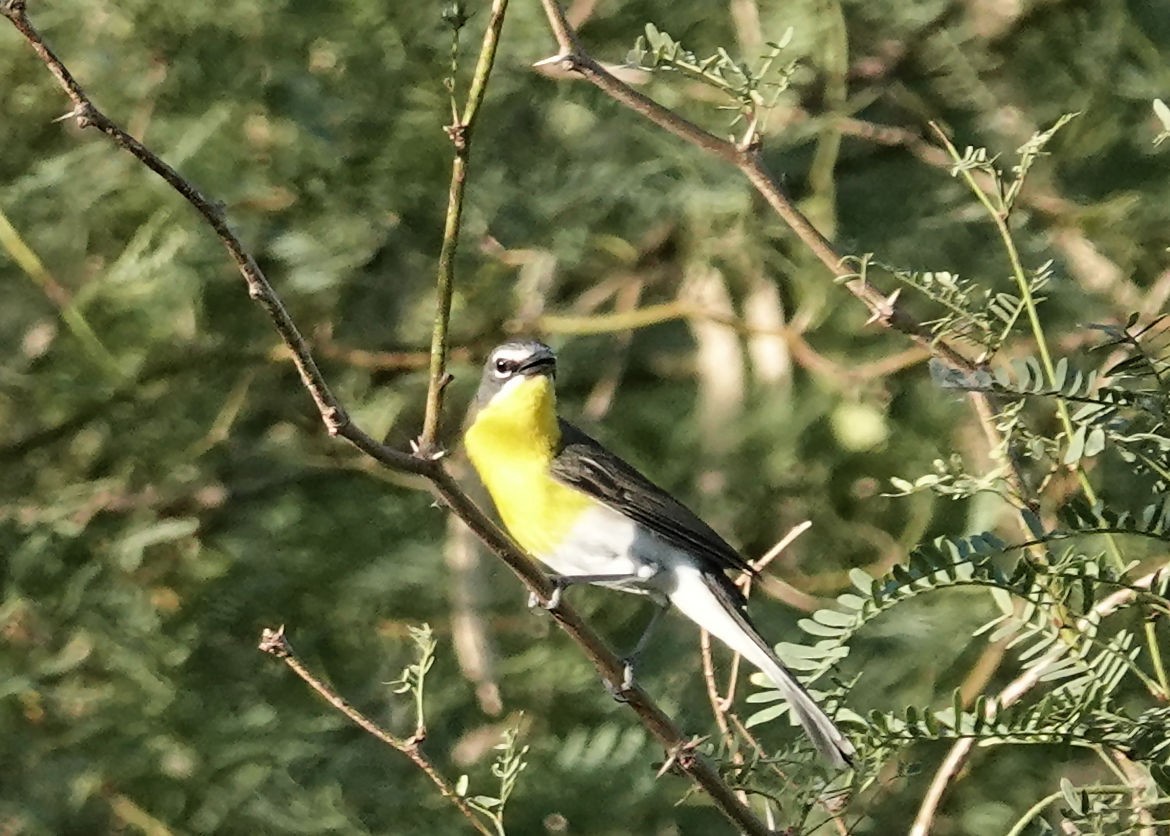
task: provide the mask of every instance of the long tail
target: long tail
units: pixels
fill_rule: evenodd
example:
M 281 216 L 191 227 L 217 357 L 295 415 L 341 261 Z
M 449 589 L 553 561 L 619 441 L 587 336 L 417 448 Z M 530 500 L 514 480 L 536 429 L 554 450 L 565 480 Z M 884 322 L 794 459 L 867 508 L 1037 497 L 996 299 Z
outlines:
M 795 716 L 818 751 L 837 768 L 844 768 L 851 764 L 855 749 L 818 705 L 813 700 L 794 676 L 779 660 L 737 605 L 730 593 L 719 585 L 719 580 L 704 573 L 696 566 L 676 566 L 677 587 L 668 595 L 672 603 L 686 616 L 747 659 L 769 677 L 787 700 Z

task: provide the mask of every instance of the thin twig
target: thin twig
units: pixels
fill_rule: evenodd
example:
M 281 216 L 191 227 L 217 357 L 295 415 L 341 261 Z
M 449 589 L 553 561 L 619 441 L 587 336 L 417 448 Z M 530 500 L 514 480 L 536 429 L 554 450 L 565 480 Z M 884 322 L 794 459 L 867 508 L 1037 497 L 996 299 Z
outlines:
M 607 313 L 583 315 L 544 314 L 535 321 L 536 329 L 544 333 L 577 335 L 600 334 L 629 331 L 676 320 L 700 317 L 705 314 L 695 306 L 680 300 L 655 304 Z
M 443 238 L 438 261 L 437 296 L 430 358 L 430 374 L 422 433 L 417 443 L 421 455 L 432 456 L 437 452 L 444 390 L 451 378 L 446 368 L 448 331 L 454 284 L 454 264 L 461 224 L 468 165 L 473 134 L 495 58 L 508 0 L 494 0 L 463 113 L 444 129 L 453 144 L 454 154 Z
M 897 292 L 887 297 L 844 268 L 845 262 L 828 241 L 792 204 L 763 165 L 758 147 L 743 148 L 713 135 L 623 83 L 585 52 L 557 0 L 541 0 L 560 53 L 540 63 L 558 65 L 564 71 L 577 73 L 616 100 L 666 131 L 739 168 L 773 210 L 832 275 L 870 309 L 871 321 L 905 334 L 918 344 L 957 368 L 971 370 L 976 364 L 943 340 L 935 340 L 929 330 L 897 305 Z M 1020 464 L 1009 457 L 1006 477 L 1021 506 L 1034 509 L 1034 501 L 1025 489 L 1026 482 Z M 989 435 L 996 436 L 992 418 L 996 410 L 986 394 L 972 392 L 970 397 Z M 952 765 L 956 770 L 971 746 L 970 740 L 958 742 L 952 751 L 957 757 Z M 948 778 L 954 774 L 945 763 L 937 778 L 942 782 L 935 786 L 939 799 Z
M 1053 792 L 1038 801 L 1023 814 L 1006 834 L 1006 836 L 1020 836 L 1026 831 L 1027 827 L 1046 807 L 1064 797 L 1064 789 Z M 1092 794 L 1119 795 L 1130 790 L 1128 786 L 1122 785 L 1118 786 L 1108 785 L 1107 786 L 1087 787 L 1080 791 Z
M 859 381 L 868 381 L 893 375 L 909 367 L 926 361 L 931 355 L 930 350 L 919 345 L 911 346 L 890 356 L 860 364 L 842 365 L 816 352 L 803 337 L 800 328 L 793 326 L 770 328 L 757 327 L 739 318 L 725 315 L 683 299 L 604 313 L 582 315 L 544 314 L 535 321 L 536 330 L 545 334 L 584 335 L 622 333 L 682 319 L 711 321 L 725 326 L 745 336 L 778 336 L 786 342 L 796 362 L 808 371 L 852 388 Z
M 932 127 L 952 158 L 959 174 L 980 203 L 995 226 L 1009 260 L 1022 304 L 1026 311 L 1034 342 L 1050 386 L 1057 387 L 1055 365 L 1051 357 L 1045 332 L 1039 318 L 1037 304 L 1028 275 L 1009 225 L 1010 207 L 998 191 L 990 193 L 981 188 L 968 167 L 961 166 L 962 156 L 937 124 L 932 123 Z M 1055 406 L 1066 439 L 1070 444 L 1075 432 L 1069 408 L 1064 398 L 1056 398 Z M 1098 500 L 1097 494 L 1079 461 L 1070 466 L 1089 504 L 1095 504 Z M 1108 553 L 1117 571 L 1124 572 L 1125 562 L 1114 537 L 1107 535 L 1105 539 Z M 994 202 L 991 194 L 997 195 Z
M 1032 282 L 1025 269 L 1010 226 L 1011 204 L 998 188 L 989 190 L 976 179 L 973 168 L 963 164 L 964 157 L 938 125 L 931 122 L 931 127 L 952 160 L 953 170 L 967 185 L 995 226 L 1006 254 L 1045 374 L 1050 385 L 1056 386 L 1056 374 L 1045 331 L 1039 317 L 1037 302 L 1032 291 Z M 1098 502 L 1097 493 L 1081 463 L 1077 461 L 1069 467 L 1085 498 L 1090 504 Z M 1056 412 L 1062 426 L 1066 440 L 1069 444 L 1074 435 L 1074 427 L 1069 409 L 1064 399 L 1058 398 L 1056 402 Z M 1118 572 L 1125 573 L 1125 562 L 1115 536 L 1109 532 L 1105 536 L 1106 552 Z M 1167 690 L 1136 670 L 1155 698 L 1164 698 Z M 1147 632 L 1146 638 L 1152 656 L 1158 653 L 1156 635 Z M 1057 626 L 1068 617 L 1060 603 L 1052 620 Z M 1029 549 L 1041 560 L 1045 560 L 1043 549 Z M 1028 528 L 1021 514 L 1019 521 L 1022 530 Z M 1057 589 L 1053 599 L 1058 602 L 1062 600 Z M 1060 630 L 1061 640 L 1066 641 L 1065 632 Z
M 527 556 L 468 497 L 433 454 L 416 456 L 379 443 L 353 423 L 322 377 L 307 344 L 279 298 L 252 257 L 232 231 L 219 204 L 212 202 L 154 153 L 99 111 L 27 18 L 25 0 L 0 0 L 0 11 L 26 39 L 74 104 L 72 114 L 80 127 L 95 127 L 157 174 L 195 208 L 215 232 L 243 276 L 251 298 L 262 305 L 291 353 L 305 389 L 309 392 L 330 435 L 340 437 L 387 468 L 426 477 L 436 495 L 516 574 L 529 590 L 545 601 L 553 594 L 552 584 Z M 704 789 L 725 815 L 747 834 L 768 834 L 771 830 L 748 808 L 740 802 L 709 761 L 693 750 L 693 744 L 639 686 L 622 692 L 629 706 L 667 751 L 675 753 L 672 763 Z M 570 607 L 563 602 L 551 612 L 560 626 L 565 630 L 608 681 L 620 684 L 624 675 L 624 665 Z
M 975 742 L 975 737 L 965 737 L 954 743 L 935 774 L 916 815 L 910 836 L 927 836 L 945 791 L 959 773 Z M 1070 651 L 1067 645 L 1059 643 L 1004 688 L 994 700 L 994 706 L 1000 709 L 1013 705 L 1037 684 L 1050 667 Z M 1166 571 L 1170 563 L 1133 582 L 1132 588 L 1118 590 L 1097 603 L 1090 613 L 1077 620 L 1076 629 L 1081 632 L 1098 620 L 1132 603 L 1136 599 L 1139 589 L 1149 588 L 1161 572 Z
M 707 630 L 700 630 L 700 652 L 703 676 L 707 694 L 714 718 L 723 738 L 730 749 L 735 740 L 728 722 L 728 714 L 735 697 L 741 658 L 740 653 L 734 653 L 725 695 L 720 695 L 715 673 L 710 635 Z M 806 520 L 793 527 L 772 547 L 762 556 L 751 563 L 754 573 L 759 573 L 813 524 Z M 736 581 L 746 597 L 750 596 L 753 573 L 745 573 Z M 743 766 L 746 762 L 739 750 L 731 750 L 731 761 L 738 766 Z M 766 755 L 757 740 L 750 738 L 760 757 Z M 736 794 L 746 803 L 746 793 L 739 789 Z
M 429 369 L 430 355 L 428 351 L 378 351 L 347 347 L 334 342 L 327 328 L 313 334 L 316 356 L 357 368 L 370 370 L 403 372 Z M 471 353 L 466 347 L 448 347 L 448 359 L 467 363 L 471 358 Z M 286 347 L 282 345 L 274 349 L 273 354 L 274 358 L 286 358 L 290 356 Z
M 840 836 L 848 836 L 849 828 L 841 816 L 840 810 L 836 808 L 833 801 L 834 793 L 822 793 L 818 795 L 817 802 L 831 818 Z M 764 753 L 763 745 L 737 714 L 730 714 L 729 718 L 736 727 L 737 733 L 753 747 L 757 752 Z M 781 766 L 772 759 L 765 759 L 764 762 L 785 785 L 791 783 L 793 776 L 787 774 Z
M 700 651 L 703 677 L 706 691 L 715 721 L 719 729 L 721 737 L 728 749 L 731 762 L 738 767 L 743 767 L 746 761 L 736 745 L 736 739 L 729 726 L 727 716 L 730 706 L 730 700 L 725 699 L 719 694 L 714 667 L 710 634 L 705 630 L 700 630 Z M 743 804 L 747 804 L 748 800 L 746 791 L 737 788 L 736 795 Z M 738 662 L 738 653 L 735 658 Z
M 783 588 L 785 593 L 782 597 L 791 606 L 798 606 L 792 602 L 792 593 L 803 595 L 799 591 L 784 582 L 774 578 L 767 578 L 762 575 L 763 570 L 800 536 L 813 526 L 810 520 L 806 520 L 792 527 L 785 535 L 762 556 L 750 562 L 753 572 L 740 575 L 736 582 L 743 592 L 745 599 L 750 597 L 754 580 L 758 577 L 763 582 L 771 581 Z M 740 653 L 734 653 L 724 698 L 722 703 L 728 707 L 734 702 L 742 660 Z
M 287 639 L 283 625 L 276 629 L 265 628 L 262 632 L 259 649 L 281 660 L 298 676 L 336 710 L 344 715 L 367 733 L 404 755 L 432 781 L 442 796 L 455 805 L 475 829 L 486 836 L 491 836 L 492 831 L 437 770 L 420 750 L 420 740 L 400 738 L 387 731 L 368 718 L 315 675 L 300 661 Z
M 551 29 L 558 44 L 559 54 L 540 63 L 558 63 L 564 70 L 577 73 L 614 99 L 668 132 L 737 167 L 746 177 L 772 209 L 835 279 L 843 280 L 846 288 L 869 308 L 871 321 L 905 334 L 931 354 L 962 370 L 973 371 L 976 364 L 944 340 L 934 338 L 932 333 L 897 304 L 897 290 L 888 297 L 843 267 L 847 261 L 789 200 L 778 183 L 763 164 L 759 147 L 743 148 L 710 133 L 635 90 L 614 76 L 585 52 L 557 0 L 541 0 Z M 1010 460 L 1008 481 L 1019 493 L 1022 503 L 1031 506 L 1022 489 L 1026 482 L 1018 462 Z M 969 399 L 982 414 L 991 415 L 995 411 L 986 393 L 970 392 Z

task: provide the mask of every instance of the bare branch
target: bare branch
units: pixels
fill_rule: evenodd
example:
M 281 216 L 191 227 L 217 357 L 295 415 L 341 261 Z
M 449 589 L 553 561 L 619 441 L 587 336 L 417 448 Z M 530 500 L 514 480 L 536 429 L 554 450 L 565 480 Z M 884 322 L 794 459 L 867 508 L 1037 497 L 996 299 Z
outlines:
M 265 628 L 262 633 L 259 649 L 283 661 L 298 676 L 333 707 L 370 735 L 404 755 L 433 782 L 442 796 L 455 805 L 476 830 L 486 836 L 491 836 L 492 831 L 435 768 L 420 750 L 421 740 L 400 738 L 385 730 L 364 715 L 309 670 L 296 655 L 286 637 L 282 626 L 276 629 Z
M 508 0 L 494 0 L 464 110 L 445 130 L 455 149 L 443 238 L 438 261 L 437 297 L 431 349 L 430 374 L 422 433 L 418 442 L 419 451 L 426 457 L 437 453 L 444 389 L 451 379 L 446 369 L 448 331 L 454 284 L 454 264 L 461 224 L 468 163 L 474 129 L 494 62 Z

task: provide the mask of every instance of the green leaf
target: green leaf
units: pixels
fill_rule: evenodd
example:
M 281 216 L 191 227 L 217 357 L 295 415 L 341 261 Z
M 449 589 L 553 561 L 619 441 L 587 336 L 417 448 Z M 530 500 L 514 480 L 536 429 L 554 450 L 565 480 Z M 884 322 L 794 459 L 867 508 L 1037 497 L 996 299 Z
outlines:
M 771 706 L 761 710 L 749 716 L 745 723 L 746 727 L 751 728 L 758 725 L 771 722 L 789 712 L 789 704 L 785 701 L 779 701 Z
M 1015 612 L 1015 606 L 1013 597 L 1008 591 L 1002 588 L 993 586 L 989 590 L 992 598 L 997 607 L 1004 616 L 1013 616 Z
M 859 568 L 851 568 L 848 573 L 848 576 L 853 585 L 863 593 L 868 596 L 870 593 L 874 583 L 875 578 Z
M 842 634 L 842 629 L 835 626 L 827 626 L 812 618 L 803 618 L 798 620 L 798 626 L 811 635 L 822 637 L 835 638 Z
M 1092 457 L 1098 455 L 1104 450 L 1106 441 L 1106 434 L 1104 429 L 1099 426 L 1094 426 L 1088 433 L 1085 442 L 1083 454 L 1087 457 Z
M 1083 424 L 1076 428 L 1068 441 L 1068 445 L 1063 459 L 1063 463 L 1068 466 L 1074 465 L 1080 461 L 1084 454 L 1086 440 L 1087 426 Z
M 861 611 L 867 603 L 867 599 L 860 596 L 849 593 L 843 593 L 836 598 L 837 602 L 839 606 L 846 610 L 852 611 L 855 613 Z M 872 579 L 869 584 L 872 585 Z
M 820 624 L 830 627 L 840 628 L 844 628 L 852 626 L 855 620 L 854 614 L 830 609 L 820 609 L 813 613 L 813 619 Z
M 1152 105 L 1155 116 L 1162 122 L 1163 129 L 1153 142 L 1155 146 L 1159 145 L 1164 141 L 1170 138 L 1170 107 L 1161 98 L 1154 98 Z
M 1060 357 L 1054 368 L 1054 372 L 1052 384 L 1053 388 L 1058 391 L 1064 391 L 1066 380 L 1068 375 L 1069 367 L 1068 359 L 1065 357 Z

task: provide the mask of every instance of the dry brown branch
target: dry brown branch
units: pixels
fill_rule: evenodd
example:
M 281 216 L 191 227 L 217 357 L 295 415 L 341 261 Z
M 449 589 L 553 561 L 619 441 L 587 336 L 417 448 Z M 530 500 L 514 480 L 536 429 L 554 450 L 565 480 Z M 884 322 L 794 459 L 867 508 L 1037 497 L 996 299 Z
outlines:
M 700 630 L 700 651 L 703 676 L 707 694 L 713 715 L 722 737 L 729 748 L 731 761 L 738 766 L 743 766 L 746 762 L 742 754 L 734 746 L 736 738 L 730 730 L 729 713 L 735 697 L 741 661 L 741 655 L 734 652 L 725 694 L 720 694 L 715 672 L 710 634 L 705 630 Z M 804 521 L 794 527 L 766 553 L 751 564 L 755 572 L 759 573 L 801 535 L 811 527 L 811 521 Z M 745 597 L 750 597 L 753 575 L 744 573 L 736 582 L 743 589 Z M 754 737 L 748 735 L 744 738 L 749 740 L 759 756 L 765 756 L 765 751 Z M 746 793 L 737 790 L 737 794 L 746 804 Z
M 408 454 L 384 447 L 355 428 L 322 377 L 306 343 L 281 301 L 252 257 L 229 226 L 222 205 L 207 198 L 169 165 L 97 109 L 67 68 L 48 46 L 26 16 L 24 0 L 3 0 L 0 11 L 25 38 L 68 96 L 73 106 L 70 115 L 80 128 L 92 127 L 107 135 L 117 144 L 161 177 L 194 207 L 215 232 L 246 282 L 249 296 L 263 307 L 292 353 L 294 363 L 330 434 L 344 437 L 388 465 L 411 472 L 422 473 L 422 463 Z
M 468 804 L 466 800 L 444 779 L 421 751 L 422 740 L 417 735 L 410 738 L 400 738 L 383 729 L 355 708 L 309 670 L 294 653 L 282 626 L 276 629 L 264 628 L 258 648 L 281 660 L 299 677 L 336 710 L 344 715 L 360 728 L 383 743 L 404 755 L 431 780 L 442 796 L 455 805 L 477 831 L 488 836 L 493 832 Z
M 897 305 L 897 292 L 887 296 L 845 269 L 846 262 L 825 237 L 792 205 L 776 181 L 763 166 L 757 134 L 752 136 L 753 141 L 738 143 L 719 138 L 630 87 L 585 51 L 557 0 L 540 0 L 559 48 L 558 54 L 539 63 L 557 67 L 563 74 L 583 77 L 619 103 L 678 138 L 738 168 L 807 250 L 871 312 L 870 320 L 908 336 L 929 354 L 961 369 L 970 370 L 975 365 L 957 349 L 942 340 L 933 339 L 930 331 Z M 1036 510 L 1035 491 L 1030 488 L 1018 463 L 1010 458 L 1004 463 L 1009 492 L 1021 509 Z M 985 394 L 974 392 L 969 395 L 994 451 L 1001 446 L 994 422 L 995 406 Z M 938 797 L 924 801 L 924 807 L 936 805 L 944 787 L 970 747 L 970 741 L 958 743 L 951 753 L 958 757 L 943 764 L 932 786 Z M 1052 195 L 1032 195 L 1034 207 L 1059 203 L 1058 209 L 1069 208 Z M 920 153 L 937 159 L 938 150 L 917 140 L 910 145 Z M 1001 219 L 1000 225 L 1010 257 L 1016 254 Z M 684 315 L 677 311 L 662 311 L 663 317 Z M 1082 478 L 1081 487 L 1091 497 L 1091 488 Z M 992 671 L 984 670 L 978 674 L 988 677 Z M 907 142 L 906 136 L 899 136 L 897 142 Z M 996 660 L 988 656 L 988 668 Z M 1022 515 L 1016 522 L 1024 527 Z

